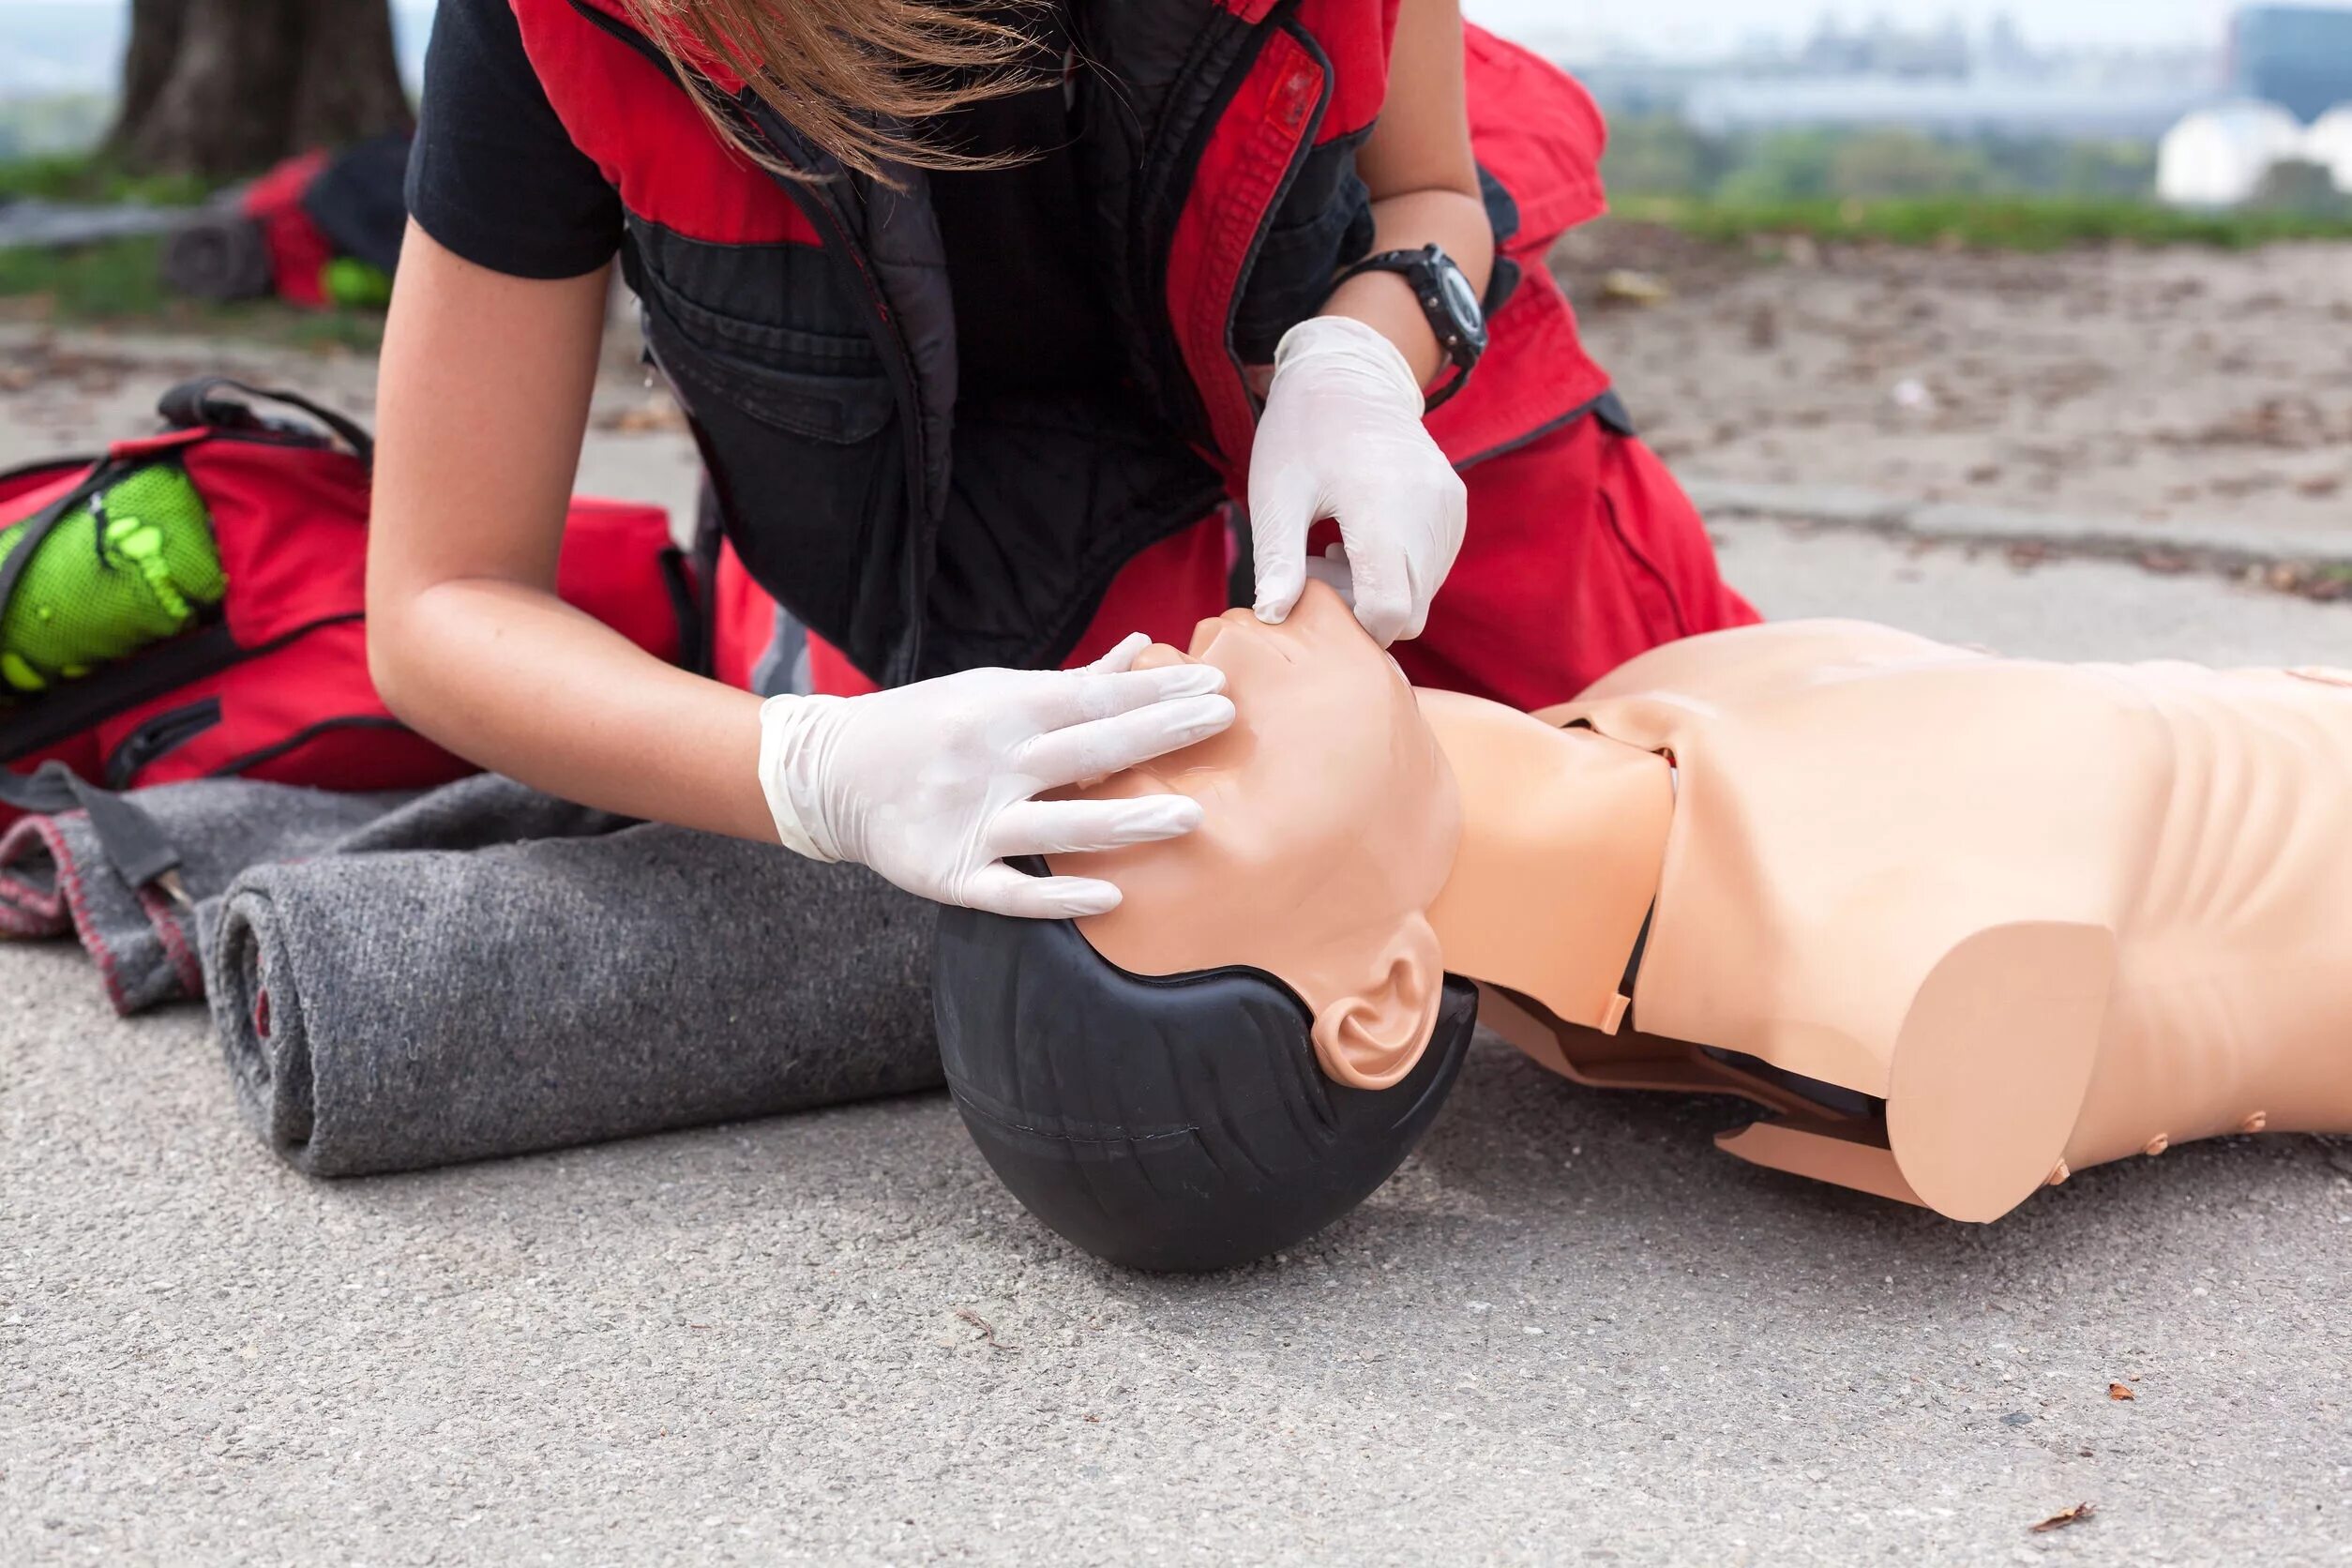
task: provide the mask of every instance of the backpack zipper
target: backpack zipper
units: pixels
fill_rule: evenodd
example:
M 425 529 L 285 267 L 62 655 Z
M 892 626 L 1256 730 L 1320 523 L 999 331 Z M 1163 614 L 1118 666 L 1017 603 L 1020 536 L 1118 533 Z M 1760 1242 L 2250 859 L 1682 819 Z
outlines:
M 130 788 L 139 774 L 148 766 L 219 723 L 222 716 L 221 700 L 216 695 L 152 716 L 128 732 L 106 758 L 102 774 L 104 786 L 113 792 Z

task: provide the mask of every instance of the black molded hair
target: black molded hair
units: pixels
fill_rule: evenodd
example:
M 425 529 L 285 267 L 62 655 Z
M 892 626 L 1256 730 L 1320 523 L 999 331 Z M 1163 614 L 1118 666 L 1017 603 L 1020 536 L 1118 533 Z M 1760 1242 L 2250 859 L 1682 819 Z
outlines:
M 997 1175 L 1034 1215 L 1075 1244 L 1114 1264 L 1153 1271 L 1199 1271 L 1238 1266 L 1299 1242 L 1348 1214 L 1388 1178 L 1429 1128 L 1455 1078 L 1474 1028 L 1477 998 L 1470 983 L 1447 976 L 1432 1041 L 1411 1075 L 1389 1091 L 1355 1091 L 1326 1078 L 1314 1057 L 1308 1012 L 1294 993 L 1264 972 L 1235 968 L 1167 978 L 1136 976 L 1104 959 L 1069 922 L 1029 921 L 945 908 L 934 939 L 934 1005 L 946 1080 L 965 1123 Z

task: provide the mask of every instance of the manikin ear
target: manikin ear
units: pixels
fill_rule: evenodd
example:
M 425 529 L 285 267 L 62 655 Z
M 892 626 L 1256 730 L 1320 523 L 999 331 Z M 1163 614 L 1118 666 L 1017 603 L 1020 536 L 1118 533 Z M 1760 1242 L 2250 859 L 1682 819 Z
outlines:
M 1311 1033 L 1319 1061 L 1327 1076 L 1345 1086 L 1376 1091 L 1393 1087 L 1413 1071 L 1431 1038 L 1442 992 L 1443 972 L 1440 942 L 1425 917 L 1410 915 L 1391 941 L 1365 984 L 1354 994 L 1329 1003 L 1317 1013 Z

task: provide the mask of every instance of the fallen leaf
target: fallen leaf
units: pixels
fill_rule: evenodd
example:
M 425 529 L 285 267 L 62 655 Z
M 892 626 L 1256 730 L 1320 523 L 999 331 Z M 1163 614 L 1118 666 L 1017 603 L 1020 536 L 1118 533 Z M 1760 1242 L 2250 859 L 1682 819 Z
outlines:
M 1654 275 L 1629 268 L 1621 268 L 1606 273 L 1601 283 L 1602 295 L 1607 300 L 1639 306 L 1652 306 L 1664 303 L 1672 297 L 1672 287 Z
M 2076 1524 L 2091 1517 L 2097 1511 L 2092 1503 L 2085 1500 L 2030 1526 L 2029 1533 L 2044 1533 Z
M 2136 1393 L 2124 1383 L 2111 1382 L 2108 1386 L 2108 1397 L 2115 1401 L 2132 1401 L 2136 1399 Z
M 1013 1352 L 1018 1348 L 999 1342 L 995 1326 L 969 1308 L 956 1308 L 956 1316 L 969 1324 L 980 1330 L 984 1340 L 992 1349 Z
M 687 429 L 685 415 L 673 400 L 664 395 L 656 395 L 639 404 L 601 417 L 598 421 L 599 428 L 625 434 L 638 434 L 682 431 Z

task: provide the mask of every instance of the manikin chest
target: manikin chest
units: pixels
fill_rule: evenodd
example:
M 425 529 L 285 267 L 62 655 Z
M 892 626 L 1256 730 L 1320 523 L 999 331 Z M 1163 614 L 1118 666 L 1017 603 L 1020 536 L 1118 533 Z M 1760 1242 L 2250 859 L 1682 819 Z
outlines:
M 2280 672 L 2215 672 L 2185 666 L 2071 667 L 1990 659 L 1872 626 L 1796 624 L 1696 640 L 1636 661 L 1576 704 L 1542 716 L 1675 758 L 1681 781 L 1631 1003 L 1642 1035 L 1613 1038 L 1490 997 L 1490 1022 L 1549 1064 L 1589 1082 L 1733 1091 L 1763 1103 L 1773 1114 L 1725 1141 L 1745 1158 L 1987 1220 L 2072 1168 L 2244 1127 L 2352 1123 L 2352 893 L 2328 862 L 2352 827 L 2352 691 Z M 1850 1092 L 1846 1097 L 1791 1091 L 1787 1075 Z M 1875 1102 L 1861 1117 L 1830 1110 L 1854 1093 Z

